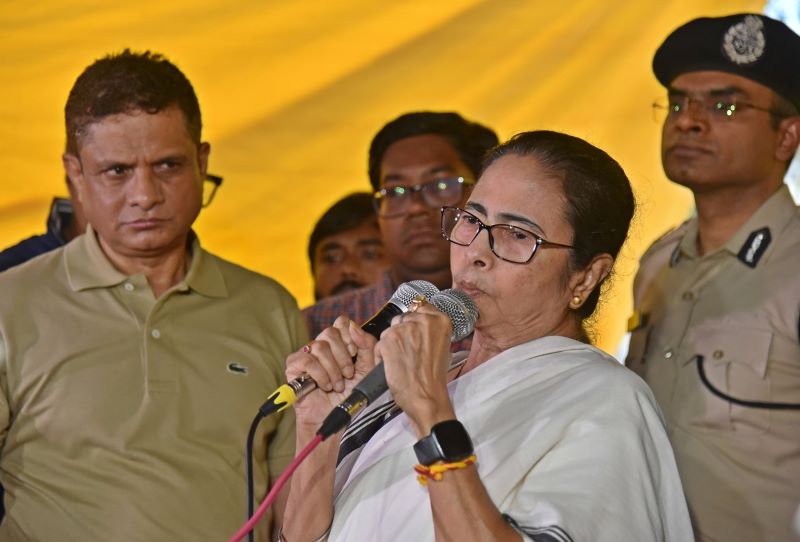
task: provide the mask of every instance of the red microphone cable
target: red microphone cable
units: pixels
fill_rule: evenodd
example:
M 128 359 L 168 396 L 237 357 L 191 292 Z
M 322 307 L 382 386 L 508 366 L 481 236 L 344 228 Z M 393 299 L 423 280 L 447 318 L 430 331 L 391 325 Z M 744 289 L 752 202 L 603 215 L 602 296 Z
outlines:
M 315 436 L 295 458 L 279 477 L 272 488 L 256 511 L 240 529 L 230 538 L 228 542 L 238 542 L 244 538 L 255 526 L 275 499 L 280 491 L 292 475 L 306 458 L 324 438 L 321 433 L 317 433 Z

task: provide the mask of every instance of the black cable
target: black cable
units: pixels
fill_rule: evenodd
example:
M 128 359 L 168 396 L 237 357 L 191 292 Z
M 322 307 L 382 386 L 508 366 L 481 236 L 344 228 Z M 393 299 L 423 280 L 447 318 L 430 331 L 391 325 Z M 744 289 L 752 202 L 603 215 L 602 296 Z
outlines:
M 259 410 L 252 422 L 247 436 L 246 453 L 247 485 L 247 521 L 251 518 L 254 512 L 254 487 L 253 464 L 253 448 L 255 435 L 258 425 L 265 415 Z M 248 542 L 253 542 L 253 533 L 254 529 L 251 529 L 248 534 Z
M 271 397 L 269 400 L 262 405 L 251 423 L 248 433 L 246 447 L 247 494 L 247 521 L 253 516 L 254 510 L 254 484 L 253 461 L 253 451 L 255 435 L 259 424 L 262 419 L 269 415 L 279 411 L 283 404 L 276 405 Z M 253 542 L 253 536 L 254 528 L 248 534 L 248 542 Z
M 800 410 L 800 404 L 796 403 L 767 402 L 744 400 L 735 398 L 726 394 L 712 385 L 706 376 L 703 365 L 705 358 L 701 355 L 697 355 L 696 358 L 699 377 L 708 390 L 713 394 L 722 399 L 738 405 L 746 407 L 776 410 Z
M 323 422 L 317 433 L 324 440 L 336 433 L 347 426 L 351 419 L 351 414 L 340 405 L 333 409 Z

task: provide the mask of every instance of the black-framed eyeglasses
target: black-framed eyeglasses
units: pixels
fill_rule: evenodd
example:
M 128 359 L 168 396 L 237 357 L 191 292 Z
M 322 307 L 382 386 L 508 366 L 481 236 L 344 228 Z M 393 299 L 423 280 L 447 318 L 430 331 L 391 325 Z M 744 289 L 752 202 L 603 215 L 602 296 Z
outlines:
M 443 178 L 412 186 L 396 186 L 383 188 L 373 193 L 373 203 L 379 216 L 387 218 L 402 216 L 408 212 L 415 194 L 420 194 L 424 203 L 431 208 L 437 208 L 457 204 L 461 201 L 464 193 L 464 187 L 474 185 L 474 180 L 463 177 L 453 177 L 451 178 Z
M 778 111 L 760 106 L 740 99 L 734 96 L 721 96 L 706 95 L 692 96 L 684 94 L 677 94 L 656 100 L 652 104 L 654 119 L 660 122 L 667 120 L 675 120 L 694 106 L 695 112 L 699 112 L 707 116 L 711 120 L 723 122 L 732 120 L 742 111 L 749 109 L 765 112 L 779 118 L 786 116 Z
M 209 206 L 213 200 L 217 190 L 223 182 L 223 177 L 211 174 L 207 174 L 204 180 L 202 206 L 204 208 Z
M 573 246 L 548 241 L 534 233 L 519 227 L 503 224 L 486 225 L 478 218 L 469 212 L 457 207 L 443 207 L 441 211 L 442 215 L 441 228 L 442 236 L 452 243 L 463 246 L 469 246 L 477 237 L 482 230 L 487 230 L 490 249 L 498 258 L 513 263 L 525 264 L 530 262 L 539 248 L 562 248 L 571 249 Z

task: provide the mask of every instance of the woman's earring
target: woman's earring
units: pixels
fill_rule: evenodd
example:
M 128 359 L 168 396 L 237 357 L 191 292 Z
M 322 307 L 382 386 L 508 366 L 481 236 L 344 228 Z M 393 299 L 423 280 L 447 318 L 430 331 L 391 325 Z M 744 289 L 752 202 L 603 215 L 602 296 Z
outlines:
M 577 306 L 580 306 L 581 302 L 582 301 L 580 296 L 576 295 L 574 297 L 573 295 L 572 301 L 573 305 Z

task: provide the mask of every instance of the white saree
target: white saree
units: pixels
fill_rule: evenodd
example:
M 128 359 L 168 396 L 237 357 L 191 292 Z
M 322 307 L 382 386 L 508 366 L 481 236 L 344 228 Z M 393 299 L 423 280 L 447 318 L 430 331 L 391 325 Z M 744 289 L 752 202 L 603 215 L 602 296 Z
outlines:
M 548 337 L 511 348 L 450 383 L 449 391 L 458 419 L 464 424 L 474 442 L 479 474 L 493 502 L 527 541 L 665 541 L 686 542 L 694 539 L 673 455 L 661 415 L 645 382 L 595 347 L 561 337 Z M 329 541 L 434 541 L 433 523 L 427 489 L 418 483 L 413 470 L 416 460 L 412 447 L 416 439 L 407 417 L 402 413 L 389 421 L 337 471 L 335 510 Z

